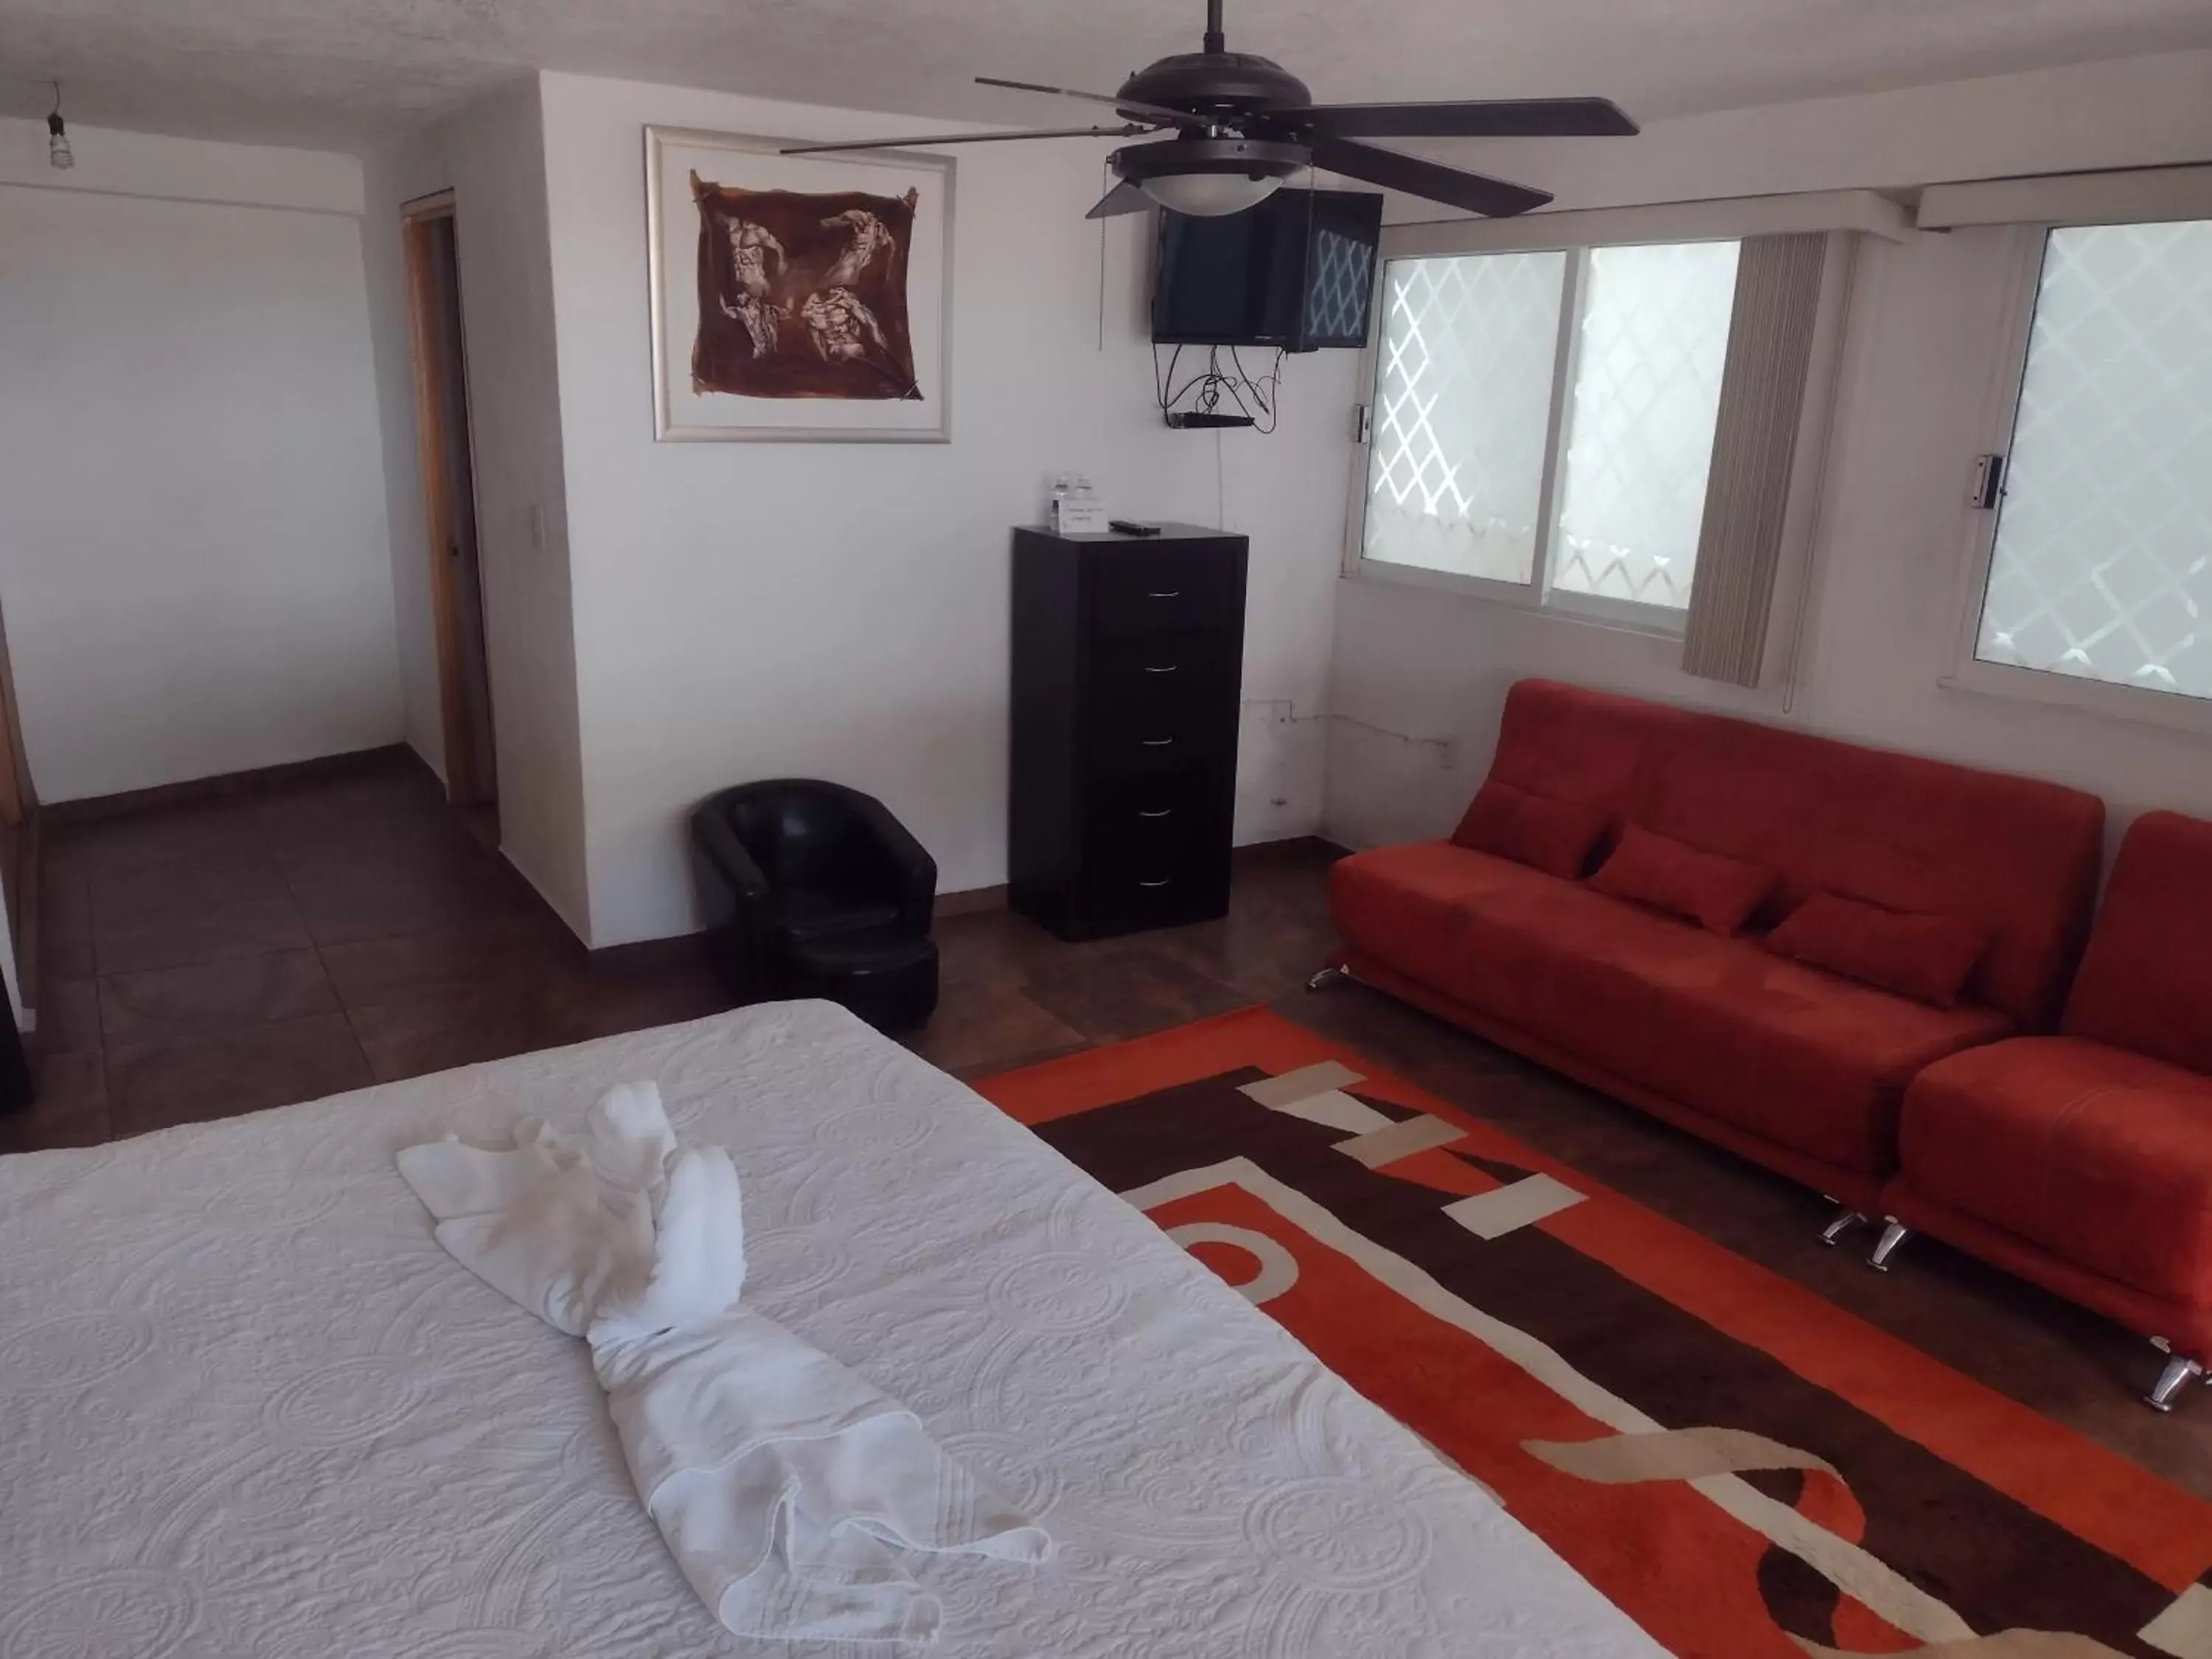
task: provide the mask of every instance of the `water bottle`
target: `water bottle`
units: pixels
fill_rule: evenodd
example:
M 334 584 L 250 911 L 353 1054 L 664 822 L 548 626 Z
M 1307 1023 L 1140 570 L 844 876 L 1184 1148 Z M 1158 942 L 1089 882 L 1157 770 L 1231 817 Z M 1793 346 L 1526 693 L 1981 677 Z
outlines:
M 1062 515 L 1062 505 L 1070 499 L 1073 492 L 1071 478 L 1066 475 L 1060 475 L 1054 480 L 1048 509 L 1048 526 L 1054 534 L 1063 533 Z

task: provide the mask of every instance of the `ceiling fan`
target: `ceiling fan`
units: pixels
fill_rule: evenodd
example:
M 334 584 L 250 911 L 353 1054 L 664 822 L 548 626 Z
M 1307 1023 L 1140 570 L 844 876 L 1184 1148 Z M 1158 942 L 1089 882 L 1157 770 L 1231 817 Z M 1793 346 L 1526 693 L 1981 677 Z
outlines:
M 979 84 L 1048 94 L 1112 106 L 1126 125 L 973 133 L 789 146 L 784 155 L 1076 137 L 1134 137 L 1173 130 L 1173 137 L 1116 149 L 1109 160 L 1119 182 L 1086 216 L 1094 218 L 1139 210 L 1152 202 L 1188 215 L 1218 217 L 1254 206 L 1302 168 L 1314 167 L 1492 217 L 1522 213 L 1551 201 L 1550 193 L 1359 142 L 1364 137 L 1465 137 L 1632 136 L 1639 129 L 1616 105 L 1601 98 L 1315 106 L 1307 84 L 1266 57 L 1226 51 L 1220 0 L 1208 0 L 1203 51 L 1168 56 L 1131 76 L 1111 95 L 979 76 Z

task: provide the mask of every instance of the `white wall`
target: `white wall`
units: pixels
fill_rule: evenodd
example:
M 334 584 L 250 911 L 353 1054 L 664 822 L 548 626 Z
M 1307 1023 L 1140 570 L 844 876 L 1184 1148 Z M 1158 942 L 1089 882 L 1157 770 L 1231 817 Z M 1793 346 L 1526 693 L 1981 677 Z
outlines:
M 362 168 L 356 157 L 330 152 L 178 138 L 131 131 L 70 126 L 76 165 L 65 171 L 50 166 L 47 129 L 42 120 L 0 118 L 0 184 L 135 196 L 159 199 L 233 204 L 359 214 L 363 200 Z
M 360 240 L 361 169 L 348 158 L 87 131 L 73 134 L 80 166 L 67 174 L 46 167 L 43 124 L 5 121 L 0 129 L 0 566 L 28 763 L 42 799 L 64 801 L 393 742 L 401 731 L 381 461 Z
M 1038 518 L 1049 472 L 1087 470 L 1115 513 L 1224 524 L 1253 535 L 1238 833 L 1248 840 L 1305 832 L 1319 821 L 1322 704 L 1343 486 L 1309 465 L 1316 453 L 1340 450 L 1352 393 L 1352 354 L 1323 354 L 1291 364 L 1283 430 L 1271 438 L 1173 433 L 1160 423 L 1137 307 L 1146 217 L 1109 224 L 1104 349 L 1100 347 L 1100 230 L 1081 215 L 1102 187 L 1097 144 L 977 147 L 958 152 L 952 365 L 955 440 L 949 445 L 656 444 L 653 435 L 642 129 L 647 122 L 823 138 L 917 129 L 915 121 L 550 74 L 542 78 L 574 607 L 592 945 L 674 933 L 696 926 L 684 837 L 691 805 L 724 784 L 787 773 L 827 776 L 879 794 L 937 856 L 946 891 L 1005 878 L 1009 526 Z
M 417 453 L 400 223 L 403 202 L 453 188 L 470 390 L 484 604 L 503 852 L 580 934 L 587 927 L 577 689 L 541 112 L 537 82 L 529 78 L 369 161 L 366 246 L 374 329 L 391 575 L 399 611 L 398 645 L 408 741 L 442 769 L 442 726 L 428 592 L 429 561 Z
M 1326 823 L 1332 836 L 1358 846 L 1444 832 L 1486 771 L 1505 690 L 1516 678 L 1539 673 L 1638 695 L 1800 723 L 1832 735 L 2051 778 L 2105 796 L 2117 825 L 2149 805 L 2212 814 L 2212 744 L 2161 726 L 1937 686 L 1950 658 L 1954 584 L 1972 529 L 1964 489 L 1986 401 L 2004 353 L 2005 232 L 1988 230 L 1921 235 L 1902 246 L 1863 238 L 1846 332 L 1806 638 L 1795 690 L 1742 691 L 1681 674 L 1676 643 L 1365 577 L 1342 583 L 1335 643 Z M 2194 160 L 2212 155 L 2212 53 L 2112 64 L 1656 124 L 1634 142 L 1485 151 L 1500 172 L 1558 189 L 1563 206 L 1605 205 Z

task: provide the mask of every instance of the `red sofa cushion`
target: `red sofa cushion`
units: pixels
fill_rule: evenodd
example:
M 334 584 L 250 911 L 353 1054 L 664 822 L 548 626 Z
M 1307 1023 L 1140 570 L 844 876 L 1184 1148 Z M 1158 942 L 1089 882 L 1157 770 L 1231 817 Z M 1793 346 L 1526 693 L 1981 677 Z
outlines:
M 1833 1166 L 1881 1176 L 1894 1167 L 1895 1111 L 1906 1081 L 1930 1060 L 2007 1032 L 2004 1018 L 1988 1010 L 1936 1010 L 1778 959 L 1747 940 L 1730 939 L 1492 856 L 1437 842 L 1381 848 L 1341 860 L 1332 869 L 1332 911 L 1346 944 L 1461 1003 L 1627 1079 Z
M 1534 921 L 1556 891 L 1582 890 L 1515 862 L 1443 842 L 1425 842 L 1383 848 L 1340 859 L 1330 870 L 1331 913 L 1343 940 L 1354 949 L 1389 963 L 1409 976 L 1450 992 L 1469 981 L 1475 947 L 1471 929 L 1477 915 L 1524 915 Z M 1547 996 L 1544 987 L 1513 987 L 1496 1012 L 1514 1023 Z
M 2063 1023 L 2064 1032 L 2146 1054 L 2201 1073 L 2212 1073 L 2212 823 L 2160 811 L 2137 817 L 2125 835 Z
M 1900 913 L 1826 893 L 1815 893 L 1799 905 L 1766 939 L 1767 948 L 1778 953 L 1936 1006 L 1952 1008 L 1988 940 L 1985 927 L 1955 917 Z
M 1727 937 L 1735 935 L 1776 884 L 1775 872 L 1764 866 L 1702 851 L 1632 823 L 1625 830 L 1620 844 L 1589 883 L 1594 890 L 1613 897 L 1647 904 L 1698 922 L 1710 931 Z
M 1698 717 L 1669 706 L 1621 697 L 1554 681 L 1524 678 L 1508 690 L 1489 777 L 1548 799 L 1574 802 L 1601 809 L 1615 824 L 1626 819 L 1637 799 L 1639 781 L 1650 757 L 1663 750 Z
M 2055 1024 L 2071 956 L 2085 936 L 2102 848 L 2103 803 L 2095 797 L 2043 781 L 1969 769 L 1741 720 L 1700 715 L 1647 768 L 1632 818 L 1698 847 L 1768 865 L 1782 875 L 1767 920 L 1778 921 L 1814 891 L 1829 891 L 1905 912 L 1952 915 L 1987 927 L 1990 941 L 1967 981 L 1966 1000 L 2004 1012 L 2022 1026 Z
M 1930 1067 L 1911 1084 L 1902 1114 L 1901 1149 L 1905 1180 L 1919 1193 L 2153 1297 L 2198 1305 L 2212 1301 L 2212 1079 L 2111 1046 L 2073 1037 L 2022 1038 L 1954 1055 Z
M 1565 879 L 1577 879 L 1585 871 L 1591 854 L 1610 828 L 1610 818 L 1601 809 L 1577 803 L 1549 799 L 1494 779 L 1486 782 L 1474 796 L 1450 840 L 1456 845 L 1494 854 Z
M 1532 678 L 1508 692 L 1492 775 L 1536 793 L 1595 805 L 1689 845 L 1772 867 L 1782 878 L 1759 921 L 1774 923 L 1814 891 L 1826 890 L 1900 911 L 1956 916 L 1987 927 L 1990 940 L 1963 991 L 1966 1000 L 2004 1011 L 2018 1026 L 2054 1024 L 2072 959 L 2086 935 L 2103 852 L 2103 805 L 2094 796 L 2043 782 L 1813 737 L 1801 732 L 1680 709 Z

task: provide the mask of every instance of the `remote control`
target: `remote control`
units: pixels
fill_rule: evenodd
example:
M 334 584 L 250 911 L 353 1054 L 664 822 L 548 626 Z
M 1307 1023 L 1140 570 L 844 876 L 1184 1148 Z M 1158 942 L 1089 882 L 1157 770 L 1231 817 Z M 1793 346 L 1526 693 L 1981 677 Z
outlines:
M 1157 536 L 1161 533 L 1161 526 L 1124 520 L 1109 520 L 1109 528 L 1123 534 L 1142 538 Z

